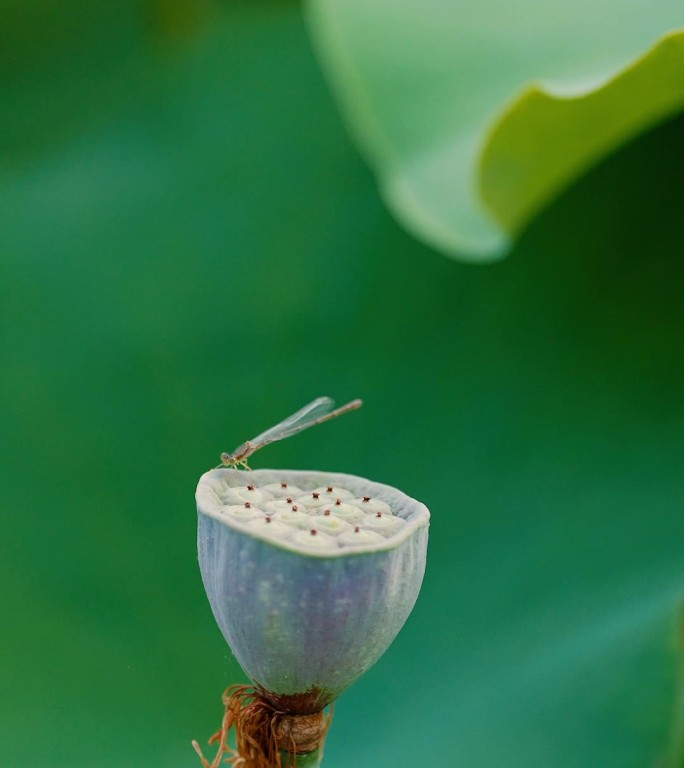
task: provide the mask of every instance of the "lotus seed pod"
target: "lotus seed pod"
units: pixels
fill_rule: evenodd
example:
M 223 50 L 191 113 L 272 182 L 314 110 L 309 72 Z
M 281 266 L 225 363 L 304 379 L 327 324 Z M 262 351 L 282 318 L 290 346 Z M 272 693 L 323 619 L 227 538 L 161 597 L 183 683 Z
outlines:
M 302 715 L 319 713 L 380 658 L 406 621 L 417 598 L 425 569 L 429 519 L 427 507 L 396 489 L 355 476 L 320 472 L 269 470 L 244 471 L 222 467 L 203 474 L 197 488 L 199 562 L 203 580 L 213 614 L 234 655 L 261 695 L 281 711 Z M 290 521 L 282 510 L 269 521 L 260 515 L 245 523 L 222 511 L 221 500 L 231 495 L 231 489 L 246 487 L 247 482 L 258 490 L 286 483 L 302 491 L 296 517 Z M 336 514 L 333 500 L 346 497 L 382 501 L 381 509 L 352 507 L 361 516 L 356 521 Z M 302 526 L 301 511 L 310 516 L 310 526 Z M 300 500 L 312 498 L 313 508 L 302 506 Z M 387 519 L 387 524 L 371 526 L 372 521 Z M 325 506 L 317 503 L 324 496 Z

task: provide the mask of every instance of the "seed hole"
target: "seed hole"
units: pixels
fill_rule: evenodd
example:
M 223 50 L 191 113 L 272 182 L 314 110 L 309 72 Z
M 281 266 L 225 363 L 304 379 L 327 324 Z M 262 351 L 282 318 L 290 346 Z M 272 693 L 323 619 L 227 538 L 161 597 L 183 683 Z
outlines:
M 249 509 L 250 507 L 251 509 L 251 503 L 247 501 L 244 506 Z
M 320 495 L 319 493 L 314 492 L 313 491 L 312 496 L 314 499 L 318 499 Z
M 362 500 L 364 501 L 362 502 L 368 502 L 372 499 L 370 497 L 366 496 L 364 496 Z
M 287 488 L 287 482 L 284 482 L 284 481 L 280 483 L 281 488 Z
M 313 536 L 317 535 L 317 530 L 315 529 L 311 529 L 310 534 Z
M 331 514 L 331 513 L 330 509 L 326 509 L 324 512 L 325 517 L 326 516 L 330 516 Z

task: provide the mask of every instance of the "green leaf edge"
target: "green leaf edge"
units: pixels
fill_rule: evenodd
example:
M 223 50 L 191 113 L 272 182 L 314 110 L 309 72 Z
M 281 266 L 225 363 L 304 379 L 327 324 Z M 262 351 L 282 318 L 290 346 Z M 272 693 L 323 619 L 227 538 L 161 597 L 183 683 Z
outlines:
M 575 178 L 585 172 L 611 151 L 654 124 L 684 108 L 684 30 L 677 30 L 664 35 L 646 52 L 596 87 L 573 93 L 557 93 L 540 83 L 531 83 L 512 101 L 490 129 L 478 161 L 479 196 L 504 230 L 514 238 L 547 203 L 560 193 Z
M 602 158 L 645 129 L 684 108 L 684 28 L 667 32 L 646 52 L 592 86 L 574 91 L 565 87 L 562 92 L 540 82 L 528 83 L 506 104 L 482 136 L 481 149 L 473 161 L 474 169 L 473 209 L 479 213 L 473 232 L 460 231 L 432 214 L 401 170 L 402 158 L 395 156 L 382 128 L 372 100 L 368 97 L 361 74 L 316 1 L 308 0 L 304 5 L 310 39 L 342 114 L 342 118 L 367 163 L 375 173 L 382 198 L 398 222 L 416 238 L 455 260 L 477 263 L 493 262 L 507 256 L 516 238 L 540 210 L 574 180 Z M 630 109 L 625 111 L 623 106 L 599 131 L 590 113 L 595 108 L 602 114 L 619 97 L 643 81 L 654 77 L 664 65 L 666 77 L 644 100 L 627 99 Z M 566 110 L 581 120 L 585 141 L 575 152 L 560 151 L 557 133 L 532 129 L 552 125 Z M 529 136 L 545 139 L 546 145 L 533 148 L 535 163 L 530 163 Z M 546 180 L 539 178 L 540 168 L 546 172 Z M 337 87 L 341 79 L 346 83 L 344 88 Z M 549 154 L 556 156 L 548 163 Z

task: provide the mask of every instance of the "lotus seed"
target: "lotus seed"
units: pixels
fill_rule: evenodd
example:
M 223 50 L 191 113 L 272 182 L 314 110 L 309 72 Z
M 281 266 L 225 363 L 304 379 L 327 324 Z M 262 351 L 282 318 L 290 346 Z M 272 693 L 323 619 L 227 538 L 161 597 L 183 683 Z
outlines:
M 336 501 L 334 509 L 334 513 L 337 517 L 345 520 L 349 522 L 356 522 L 365 517 L 364 512 L 359 507 L 343 502 L 337 503 Z
M 318 517 L 316 523 L 319 528 L 321 528 L 331 535 L 337 535 L 349 531 L 351 527 L 349 523 L 330 514 L 328 514 L 323 517 Z
M 257 517 L 261 514 L 261 510 L 251 507 L 247 507 L 240 505 L 229 505 L 221 507 L 222 513 L 238 521 L 243 521 L 245 522 Z
M 313 493 L 317 493 L 321 496 L 325 496 L 331 499 L 335 499 L 348 500 L 353 498 L 353 494 L 346 489 L 330 485 L 313 489 Z
M 211 489 L 220 512 L 237 523 L 246 523 L 256 535 L 262 534 L 271 541 L 287 541 L 289 546 L 305 544 L 319 549 L 325 545 L 335 549 L 353 549 L 374 545 L 390 538 L 404 526 L 404 520 L 394 513 L 389 504 L 374 496 L 361 496 L 357 498 L 346 488 L 328 484 L 315 489 L 302 491 L 297 487 L 283 480 L 262 485 L 254 481 L 244 486 L 231 486 L 229 482 L 212 482 Z M 229 499 L 228 503 L 220 504 L 220 499 Z
M 313 493 L 301 497 L 297 499 L 297 503 L 305 507 L 310 510 L 316 510 L 316 509 L 329 507 L 331 503 L 331 499 L 326 496 L 322 496 L 318 494 L 314 497 Z
M 262 507 L 267 514 L 274 514 L 292 511 L 296 512 L 300 509 L 298 505 L 291 504 L 283 499 L 276 499 L 269 502 Z
M 285 540 L 291 536 L 293 528 L 280 522 L 276 521 L 269 517 L 261 517 L 251 520 L 248 524 L 249 528 L 259 532 L 271 539 Z
M 386 515 L 391 515 L 392 511 L 389 505 L 385 502 L 377 498 L 365 497 L 358 499 L 354 499 L 349 502 L 350 504 L 354 504 L 367 513 L 375 513 L 380 512 Z
M 272 499 L 273 495 L 264 489 L 257 489 L 254 485 L 252 490 L 250 491 L 248 486 L 229 487 L 225 485 L 220 494 L 225 504 L 238 504 L 250 501 L 258 505 L 263 504 Z
M 278 521 L 296 528 L 310 528 L 311 522 L 311 516 L 305 512 L 293 507 L 276 513 L 274 516 Z
M 296 486 L 283 481 L 283 482 L 270 483 L 263 486 L 261 486 L 261 490 L 269 493 L 276 498 L 282 498 L 289 497 L 294 498 L 304 494 L 305 491 Z
M 315 529 L 309 530 L 301 530 L 295 533 L 290 542 L 300 545 L 304 550 L 308 549 L 323 550 L 329 549 L 335 551 L 337 548 L 336 540 L 326 534 Z
M 372 530 L 381 533 L 391 534 L 399 530 L 405 523 L 402 519 L 391 515 L 387 515 L 380 513 L 376 513 L 378 514 L 365 516 L 361 523 L 362 528 Z
M 343 547 L 352 547 L 360 545 L 369 545 L 378 544 L 384 541 L 384 537 L 379 533 L 375 531 L 362 529 L 357 526 L 354 530 L 342 533 L 337 539 L 338 544 Z

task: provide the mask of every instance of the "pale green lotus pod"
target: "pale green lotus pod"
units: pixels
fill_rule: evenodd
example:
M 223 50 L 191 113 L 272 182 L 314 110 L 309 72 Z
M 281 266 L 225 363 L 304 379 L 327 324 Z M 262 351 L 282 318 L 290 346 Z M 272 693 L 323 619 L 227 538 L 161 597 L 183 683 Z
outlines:
M 204 585 L 216 620 L 234 655 L 259 692 L 278 709 L 300 715 L 320 712 L 381 657 L 405 622 L 417 598 L 425 569 L 429 519 L 427 507 L 396 489 L 355 476 L 321 472 L 270 470 L 243 471 L 221 467 L 203 474 L 197 488 L 199 562 Z M 299 503 L 297 512 L 308 513 L 310 525 L 303 524 L 301 514 L 289 515 L 280 510 L 274 516 L 262 511 L 246 520 L 224 499 L 257 498 L 261 488 L 271 492 L 283 483 L 302 491 L 300 498 L 312 499 L 309 508 Z M 335 515 L 335 501 L 365 497 L 382 503 L 360 503 L 360 519 L 355 512 L 347 519 Z M 342 501 L 336 508 L 349 511 L 349 505 Z M 323 496 L 327 504 L 317 504 Z

